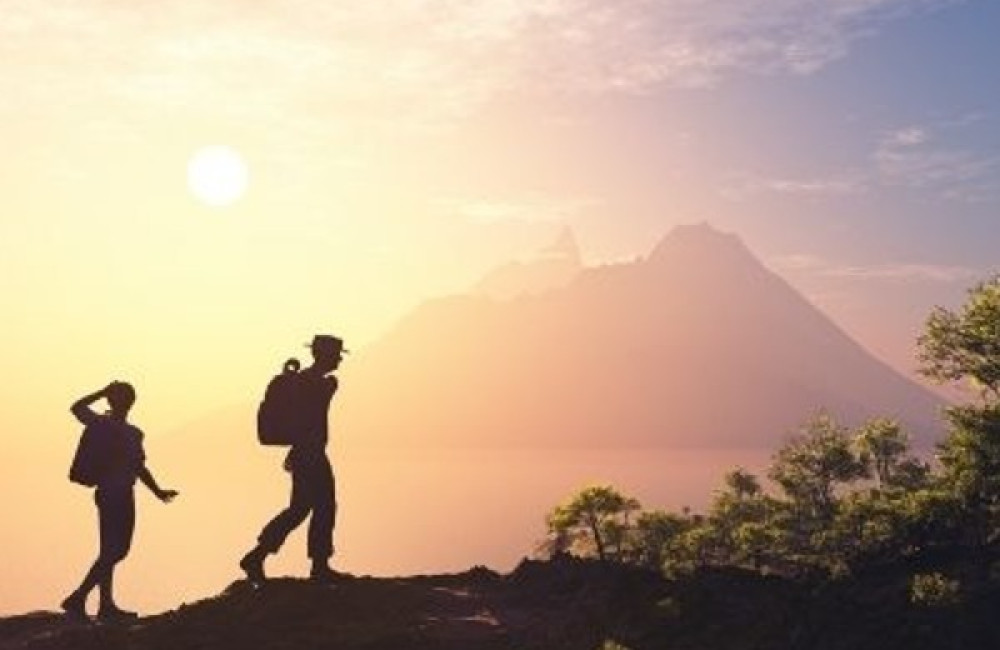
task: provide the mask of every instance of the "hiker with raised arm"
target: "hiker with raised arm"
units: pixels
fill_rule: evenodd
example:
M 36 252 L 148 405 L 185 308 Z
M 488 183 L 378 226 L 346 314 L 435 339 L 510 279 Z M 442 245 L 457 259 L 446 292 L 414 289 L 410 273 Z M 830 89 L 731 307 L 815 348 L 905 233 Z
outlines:
M 267 555 L 278 551 L 289 534 L 309 517 L 308 554 L 312 564 L 309 578 L 315 581 L 328 583 L 337 576 L 328 564 L 334 550 L 333 535 L 337 507 L 333 472 L 326 450 L 329 435 L 328 410 L 338 386 L 337 378 L 332 374 L 339 366 L 345 352 L 342 340 L 332 335 L 316 335 L 310 345 L 314 363 L 301 371 L 299 362 L 293 358 L 286 363 L 283 372 L 271 381 L 258 411 L 258 436 L 261 444 L 291 446 L 283 467 L 291 473 L 292 488 L 289 505 L 265 526 L 259 535 L 257 545 L 242 558 L 239 565 L 251 582 L 260 584 L 266 579 L 264 564 Z
M 146 465 L 142 430 L 128 422 L 128 414 L 136 399 L 135 389 L 128 383 L 115 381 L 104 388 L 81 398 L 72 405 L 71 412 L 85 426 L 70 471 L 70 480 L 85 486 L 96 488 L 94 496 L 98 511 L 99 529 L 99 553 L 79 587 L 61 603 L 63 610 L 72 617 L 86 619 L 86 601 L 92 590 L 98 587 L 100 600 L 97 616 L 100 621 L 130 620 L 137 617 L 136 613 L 119 608 L 114 598 L 113 587 L 115 566 L 129 553 L 135 525 L 135 508 L 134 485 L 138 478 L 161 502 L 168 503 L 177 495 L 176 491 L 161 488 Z M 110 410 L 102 415 L 94 411 L 92 404 L 105 399 Z

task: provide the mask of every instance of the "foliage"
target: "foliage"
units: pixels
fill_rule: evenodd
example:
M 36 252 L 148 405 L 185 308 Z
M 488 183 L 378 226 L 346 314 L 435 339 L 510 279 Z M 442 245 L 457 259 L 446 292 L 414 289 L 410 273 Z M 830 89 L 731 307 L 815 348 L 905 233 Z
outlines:
M 631 650 L 627 647 L 613 640 L 605 640 L 603 644 L 600 646 L 599 650 Z
M 968 524 L 965 529 L 967 538 L 974 546 L 981 547 L 996 542 L 1000 528 L 1000 404 L 989 404 L 985 406 L 962 406 L 949 409 L 948 416 L 952 426 L 951 434 L 939 447 L 939 457 L 943 470 L 943 482 L 952 492 L 965 513 Z
M 924 335 L 919 338 L 921 369 L 924 374 L 939 381 L 966 381 L 980 390 L 979 402 L 949 408 L 946 413 L 951 426 L 950 434 L 941 445 L 939 457 L 943 468 L 942 482 L 954 495 L 964 514 L 963 538 L 978 552 L 997 542 L 1000 535 L 1000 275 L 972 287 L 964 304 L 957 312 L 938 307 L 929 316 Z
M 967 381 L 980 390 L 983 400 L 995 402 L 1000 398 L 1000 274 L 970 289 L 967 301 L 959 311 L 952 311 L 939 306 L 934 309 L 926 322 L 925 331 L 918 340 L 921 371 L 927 376 L 940 381 Z
M 636 564 L 653 569 L 661 569 L 667 561 L 670 549 L 674 549 L 677 545 L 680 538 L 690 527 L 689 520 L 684 516 L 657 510 L 640 513 L 636 520 L 632 533 L 631 550 L 631 557 Z
M 888 487 L 899 481 L 907 482 L 907 471 L 900 466 L 905 462 L 904 456 L 909 446 L 908 437 L 902 429 L 898 422 L 887 418 L 875 418 L 865 423 L 857 432 L 855 440 L 860 453 L 860 459 L 865 468 L 866 473 L 870 473 L 872 469 L 880 487 Z
M 622 558 L 625 548 L 625 542 L 629 528 L 629 516 L 640 508 L 639 501 L 624 496 L 611 486 L 602 485 L 587 487 L 549 514 L 547 521 L 550 535 L 560 541 L 555 547 L 555 551 L 579 550 L 585 554 L 593 552 L 601 560 Z
M 742 468 L 736 468 L 725 475 L 724 482 L 729 491 L 734 495 L 737 500 L 755 497 L 762 491 L 757 477 Z
M 963 508 L 949 482 L 932 475 L 927 464 L 910 455 L 909 438 L 896 421 L 885 419 L 869 420 L 853 431 L 839 424 L 830 414 L 822 414 L 804 424 L 801 432 L 777 451 L 768 473 L 781 490 L 777 495 L 767 494 L 757 476 L 740 467 L 727 473 L 706 514 L 674 513 L 661 510 L 640 511 L 638 502 L 609 486 L 587 486 L 548 516 L 549 536 L 546 546 L 550 553 L 567 552 L 656 569 L 674 577 L 711 567 L 734 567 L 778 575 L 848 574 L 870 563 L 917 554 L 960 538 Z M 869 467 L 876 467 L 876 484 L 861 482 L 870 474 Z
M 913 577 L 910 588 L 910 599 L 912 603 L 932 607 L 955 606 L 960 600 L 960 582 L 954 579 L 950 579 L 938 572 L 924 574 L 918 574 Z
M 828 413 L 821 413 L 806 423 L 800 433 L 777 452 L 768 476 L 778 484 L 794 506 L 800 509 L 805 516 L 821 522 L 831 519 L 835 511 L 835 488 L 840 484 L 849 484 L 866 476 L 865 466 L 853 451 L 851 437 L 847 428 L 840 425 Z
M 909 435 L 897 420 L 876 417 L 851 430 L 825 411 L 812 418 L 775 453 L 766 474 L 777 490 L 770 494 L 755 475 L 740 467 L 726 473 L 705 514 L 640 511 L 638 502 L 608 486 L 586 488 L 549 516 L 550 548 L 664 571 L 670 577 L 713 569 L 734 569 L 796 577 L 863 575 L 866 569 L 929 557 L 956 556 L 974 564 L 980 581 L 999 572 L 990 565 L 1000 553 L 1000 279 L 1000 275 L 971 289 L 966 304 L 955 312 L 936 307 L 918 341 L 923 374 L 940 381 L 969 381 L 980 389 L 976 402 L 947 408 L 948 436 L 939 444 L 936 467 L 911 453 Z M 958 583 L 935 573 L 919 573 L 911 582 L 912 602 L 940 606 L 958 597 Z

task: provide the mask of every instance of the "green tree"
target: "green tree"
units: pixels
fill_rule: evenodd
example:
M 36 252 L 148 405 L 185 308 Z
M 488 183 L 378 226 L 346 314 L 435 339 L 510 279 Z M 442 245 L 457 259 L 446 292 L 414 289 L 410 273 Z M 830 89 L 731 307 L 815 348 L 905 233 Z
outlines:
M 921 370 L 925 375 L 940 382 L 957 381 L 970 383 L 979 390 L 979 402 L 949 408 L 946 413 L 950 424 L 949 435 L 939 447 L 945 485 L 952 490 L 966 515 L 966 533 L 972 543 L 979 548 L 996 542 L 1000 528 L 1000 275 L 970 288 L 965 304 L 955 312 L 938 306 L 928 318 L 924 334 L 919 338 Z
M 621 559 L 629 525 L 629 517 L 641 507 L 637 500 L 623 495 L 610 485 L 598 485 L 584 488 L 567 502 L 557 507 L 548 515 L 547 520 L 550 537 L 564 540 L 566 548 L 557 550 L 575 550 L 585 555 L 593 552 L 600 560 Z
M 867 467 L 873 468 L 879 487 L 885 487 L 892 484 L 900 464 L 904 460 L 909 449 L 908 437 L 897 421 L 886 418 L 873 418 L 863 424 L 856 433 L 855 440 L 860 452 L 860 460 Z
M 865 466 L 854 453 L 848 430 L 836 422 L 829 414 L 821 413 L 808 421 L 799 434 L 777 451 L 768 475 L 803 513 L 819 520 L 829 520 L 834 514 L 836 502 L 835 488 L 842 484 L 849 484 L 865 476 Z
M 768 564 L 776 557 L 781 539 L 781 530 L 770 521 L 746 521 L 739 524 L 732 532 L 735 552 L 734 556 L 735 564 L 743 566 L 748 565 L 754 569 L 760 571 L 766 569 Z
M 653 569 L 662 569 L 676 541 L 690 526 L 689 519 L 680 515 L 659 510 L 640 513 L 636 519 L 633 531 L 632 552 L 633 561 L 638 564 Z
M 716 493 L 707 520 L 714 535 L 703 537 L 704 542 L 714 541 L 714 563 L 726 565 L 750 565 L 757 569 L 761 568 L 770 545 L 774 542 L 776 535 L 770 520 L 775 507 L 775 501 L 763 494 L 758 477 L 742 468 L 737 468 L 724 475 L 724 489 Z
M 925 462 L 909 455 L 899 461 L 893 471 L 888 487 L 911 491 L 929 488 L 933 486 L 934 476 L 929 465 Z
M 952 311 L 939 306 L 933 310 L 926 323 L 924 332 L 918 339 L 918 356 L 923 374 L 940 382 L 955 381 L 967 381 L 980 390 L 984 403 L 1000 402 L 1000 274 L 970 289 L 966 302 L 958 311 Z
M 876 490 L 853 492 L 842 500 L 835 517 L 823 538 L 825 552 L 831 569 L 835 571 L 852 568 L 865 560 L 877 560 L 892 556 L 905 544 L 904 537 L 905 514 L 903 509 L 891 494 Z
M 759 481 L 756 476 L 742 468 L 737 468 L 725 474 L 724 481 L 725 485 L 731 492 L 736 499 L 739 500 L 755 497 L 761 493 L 761 489 Z
M 940 446 L 939 457 L 943 470 L 945 482 L 954 492 L 967 515 L 968 526 L 967 531 L 973 544 L 980 547 L 997 542 L 1000 534 L 1000 403 L 986 406 L 960 406 L 947 409 L 952 431 Z
M 867 476 L 866 467 L 855 453 L 850 431 L 827 413 L 821 413 L 807 421 L 798 434 L 781 447 L 775 455 L 768 475 L 781 489 L 787 500 L 777 508 L 771 520 L 777 552 L 772 561 L 777 571 L 797 574 L 826 573 L 838 568 L 836 548 L 831 528 L 838 510 L 840 495 L 854 482 Z
M 687 527 L 673 539 L 669 546 L 667 559 L 664 564 L 664 570 L 669 574 L 675 574 L 684 573 L 713 564 L 717 556 L 718 540 L 718 533 L 714 526 L 704 516 L 695 514 L 687 517 Z

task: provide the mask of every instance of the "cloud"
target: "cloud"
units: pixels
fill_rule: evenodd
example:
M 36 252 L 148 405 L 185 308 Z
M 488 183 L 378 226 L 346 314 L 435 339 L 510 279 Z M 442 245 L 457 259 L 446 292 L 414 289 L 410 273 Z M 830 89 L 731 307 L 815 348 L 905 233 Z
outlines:
M 1000 198 L 1000 156 L 982 153 L 970 147 L 963 147 L 941 143 L 937 133 L 939 128 L 910 126 L 883 134 L 879 139 L 873 157 L 879 178 L 884 184 L 934 191 L 941 198 L 971 202 L 986 202 Z M 944 126 L 956 127 L 962 124 L 953 122 Z
M 433 128 L 461 119 L 494 97 L 515 90 L 534 92 L 641 92 L 658 86 L 711 86 L 739 73 L 810 73 L 849 53 L 852 43 L 902 16 L 951 4 L 957 0 L 469 0 L 386 0 L 376 3 L 337 3 L 303 0 L 252 3 L 181 0 L 150 7 L 133 3 L 0 0 L 0 69 L 7 104 L 23 107 L 25 100 L 52 107 L 60 97 L 73 105 L 94 101 L 194 111 L 244 121 L 271 122 L 290 111 L 313 116 L 342 112 L 373 124 Z
M 909 281 L 937 283 L 963 283 L 982 276 L 984 270 L 965 266 L 906 262 L 868 265 L 859 265 L 839 263 L 816 255 L 800 253 L 782 256 L 772 259 L 771 263 L 779 270 L 835 278 L 908 282 Z
M 748 177 L 730 183 L 723 191 L 723 195 L 732 200 L 740 200 L 754 195 L 771 194 L 809 198 L 824 198 L 856 194 L 866 190 L 866 185 L 858 175 L 843 175 L 838 177 L 820 178 L 777 178 L 771 179 Z
M 485 225 L 507 222 L 536 223 L 551 223 L 564 222 L 573 218 L 584 210 L 593 206 L 597 202 L 587 199 L 563 199 L 537 196 L 513 200 L 486 198 L 444 198 L 439 200 L 438 204 L 444 213 L 458 216 L 474 223 Z
M 927 281 L 945 283 L 965 282 L 970 279 L 980 277 L 983 272 L 969 267 L 950 265 L 916 264 L 891 264 L 889 265 L 863 266 L 848 266 L 827 269 L 825 274 L 829 276 L 849 277 L 862 279 L 905 280 Z
M 952 3 L 918 0 L 828 0 L 814 3 L 800 0 L 716 0 L 710 3 L 691 0 L 567 0 L 553 3 L 556 9 L 534 22 L 538 36 L 534 42 L 538 62 L 548 67 L 547 79 L 597 91 L 610 89 L 640 91 L 655 85 L 712 86 L 730 75 L 743 72 L 766 73 L 782 72 L 809 74 L 846 55 L 854 41 L 877 30 L 882 24 L 907 14 Z
M 742 200 L 767 194 L 814 199 L 851 195 L 894 187 L 920 191 L 943 200 L 982 204 L 1000 201 L 1000 155 L 978 146 L 973 132 L 980 132 L 983 122 L 994 118 L 982 113 L 967 113 L 922 125 L 910 124 L 887 130 L 877 135 L 869 157 L 854 167 L 817 177 L 782 176 L 769 178 L 747 173 L 733 175 L 722 191 L 722 195 L 731 200 Z
M 775 257 L 770 261 L 776 268 L 791 271 L 814 271 L 818 269 L 822 269 L 828 266 L 828 262 L 823 257 L 805 253 L 796 253 Z
M 850 195 L 891 187 L 920 191 L 948 201 L 983 204 L 1000 201 L 1000 155 L 978 149 L 968 137 L 969 128 L 991 118 L 982 114 L 967 114 L 954 118 L 943 119 L 933 124 L 901 126 L 879 134 L 869 159 L 852 170 L 846 170 L 823 177 L 786 177 L 766 178 L 751 174 L 735 175 L 721 193 L 731 200 L 741 200 L 767 194 L 816 199 Z
M 928 141 L 928 133 L 924 128 L 918 127 L 908 127 L 894 131 L 885 135 L 882 141 L 882 147 L 888 147 L 905 148 L 920 145 Z

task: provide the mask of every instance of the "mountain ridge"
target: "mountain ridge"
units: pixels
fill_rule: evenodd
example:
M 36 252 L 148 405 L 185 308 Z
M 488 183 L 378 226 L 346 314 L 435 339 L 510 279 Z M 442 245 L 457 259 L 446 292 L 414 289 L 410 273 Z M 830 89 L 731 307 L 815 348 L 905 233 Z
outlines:
M 703 224 L 679 227 L 665 236 L 648 255 L 631 262 L 586 268 L 564 286 L 499 301 L 475 293 L 429 300 L 401 320 L 394 329 L 345 368 L 345 392 L 339 420 L 344 429 L 364 431 L 370 445 L 529 446 L 549 443 L 590 448 L 605 446 L 765 446 L 770 448 L 811 414 L 824 408 L 852 423 L 873 415 L 899 416 L 911 428 L 919 445 L 928 446 L 940 431 L 936 413 L 942 401 L 867 352 L 780 277 L 760 263 L 739 238 Z
M 537 252 L 534 257 L 524 261 L 512 261 L 491 270 L 473 286 L 471 293 L 502 300 L 516 298 L 521 295 L 538 293 L 565 285 L 573 280 L 577 274 L 584 269 L 582 258 L 575 234 L 571 228 L 565 226 L 554 241 Z

